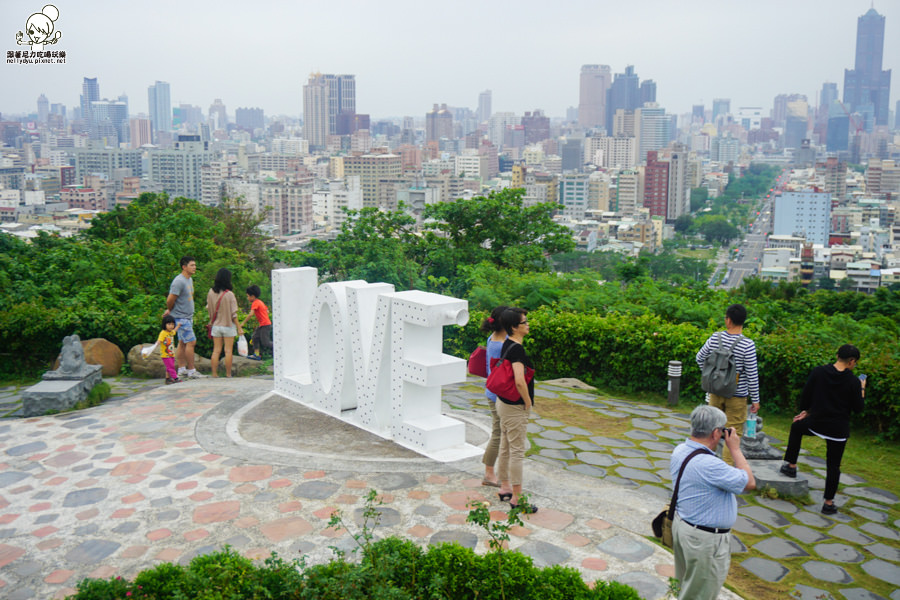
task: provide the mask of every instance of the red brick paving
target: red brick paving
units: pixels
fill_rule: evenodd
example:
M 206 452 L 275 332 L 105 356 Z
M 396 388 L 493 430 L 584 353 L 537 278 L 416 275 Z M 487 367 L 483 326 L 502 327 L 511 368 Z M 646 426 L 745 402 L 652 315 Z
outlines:
M 288 518 L 279 519 L 260 526 L 260 532 L 268 539 L 272 542 L 279 542 L 285 539 L 302 536 L 312 531 L 312 527 L 310 523 L 304 519 L 299 517 L 286 517 Z
M 226 501 L 224 502 L 212 503 L 197 507 L 194 511 L 193 520 L 196 523 L 209 523 L 229 521 L 238 517 L 240 513 L 241 505 L 240 501 Z

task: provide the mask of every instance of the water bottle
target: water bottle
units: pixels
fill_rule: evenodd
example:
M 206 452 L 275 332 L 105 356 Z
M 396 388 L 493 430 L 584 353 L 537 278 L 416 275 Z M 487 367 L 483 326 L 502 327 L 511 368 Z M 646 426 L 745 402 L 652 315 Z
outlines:
M 756 434 L 756 428 L 757 424 L 756 415 L 751 412 L 748 407 L 748 412 L 747 419 L 745 425 L 745 436 L 751 438 L 755 438 Z

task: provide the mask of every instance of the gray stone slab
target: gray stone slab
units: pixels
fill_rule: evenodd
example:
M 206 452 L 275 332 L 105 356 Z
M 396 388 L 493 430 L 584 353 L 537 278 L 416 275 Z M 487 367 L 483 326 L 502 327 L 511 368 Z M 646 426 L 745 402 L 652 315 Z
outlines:
M 461 546 L 473 549 L 477 546 L 478 538 L 474 533 L 468 531 L 457 529 L 451 530 L 442 530 L 433 534 L 429 540 L 429 545 L 437 545 L 445 543 L 459 543 Z
M 0 488 L 8 487 L 30 477 L 31 476 L 27 473 L 16 471 L 8 471 L 4 472 L 0 472 Z
M 865 557 L 853 547 L 845 544 L 837 543 L 828 543 L 826 544 L 818 544 L 814 546 L 813 550 L 823 558 L 832 562 L 845 563 L 854 563 L 861 562 Z
M 809 556 L 809 554 L 794 542 L 775 537 L 770 537 L 759 542 L 752 548 L 772 558 L 789 558 Z
M 890 600 L 900 600 L 900 589 L 897 589 L 892 592 L 890 596 Z
M 632 418 L 631 421 L 632 426 L 639 429 L 648 430 L 654 431 L 662 428 L 662 425 L 655 421 L 645 418 Z
M 831 528 L 828 533 L 833 537 L 853 543 L 860 544 L 869 544 L 875 541 L 875 540 L 861 533 L 849 525 L 843 524 L 839 524 Z
M 526 458 L 530 460 L 536 461 L 555 466 L 562 469 L 566 468 L 567 463 L 561 460 L 550 458 L 546 456 L 536 455 L 532 455 Z
M 649 419 L 655 419 L 660 417 L 660 412 L 653 410 L 649 410 L 644 408 L 626 407 L 622 407 L 621 410 L 630 414 L 635 415 Z
M 568 426 L 570 427 L 566 427 L 561 431 L 577 436 L 592 436 L 593 432 L 578 427 L 572 426 Z
M 891 492 L 877 488 L 871 487 L 846 487 L 841 491 L 849 496 L 860 497 L 877 502 L 891 504 L 895 504 L 900 502 L 900 498 Z
M 656 432 L 658 437 L 673 440 L 682 441 L 686 438 L 685 434 L 677 432 L 673 432 L 668 430 L 660 430 Z
M 865 550 L 866 550 L 876 557 L 886 560 L 896 562 L 900 562 L 900 548 L 889 546 L 879 542 L 871 545 L 865 546 Z
M 748 551 L 746 546 L 732 531 L 732 535 L 730 537 L 730 549 L 732 554 L 739 553 L 745 553 Z
M 571 446 L 584 451 L 589 451 L 602 450 L 602 447 L 592 442 L 580 440 L 571 442 Z
M 629 467 L 641 469 L 653 469 L 654 465 L 649 460 L 641 458 L 622 458 L 618 460 L 622 464 Z
M 690 423 L 689 419 L 681 419 L 670 417 L 659 419 L 656 421 L 661 424 L 669 426 L 682 427 L 689 427 Z
M 771 527 L 778 528 L 786 526 L 790 524 L 783 516 L 769 509 L 756 506 L 747 506 L 739 509 L 739 514 L 764 524 Z
M 97 539 L 83 542 L 71 550 L 66 555 L 66 559 L 72 562 L 84 564 L 98 564 L 106 558 L 114 553 L 121 545 L 117 543 L 109 540 L 101 540 Z
M 900 540 L 900 535 L 897 530 L 885 526 L 878 523 L 868 522 L 860 526 L 860 529 L 865 532 L 879 537 L 891 540 Z
M 5 453 L 11 456 L 26 456 L 34 454 L 46 449 L 47 448 L 47 444 L 41 441 L 36 441 L 12 447 L 5 450 Z
M 674 450 L 675 446 L 670 443 L 654 441 L 641 442 L 640 446 L 649 450 L 658 451 L 662 451 L 670 453 Z
M 651 495 L 658 498 L 666 504 L 671 499 L 671 491 L 666 488 L 654 485 L 646 484 L 639 487 L 640 493 Z
M 743 561 L 740 565 L 758 577 L 766 581 L 773 582 L 778 582 L 788 574 L 789 570 L 780 564 L 771 560 L 756 557 L 752 557 Z
M 542 449 L 539 453 L 539 455 L 548 458 L 560 460 L 570 460 L 575 459 L 575 454 L 572 450 L 556 449 Z
M 590 437 L 590 441 L 591 441 L 603 447 L 631 448 L 635 447 L 635 443 L 628 440 L 624 440 L 599 436 Z
M 783 531 L 793 538 L 807 544 L 819 542 L 828 539 L 828 536 L 803 525 L 792 525 Z
M 608 455 L 596 452 L 579 452 L 575 457 L 582 462 L 591 465 L 603 467 L 609 467 L 617 464 L 618 461 Z
M 555 449 L 570 449 L 573 447 L 565 442 L 553 440 L 554 439 L 546 439 L 542 437 L 535 436 L 531 438 L 532 445 L 536 445 L 542 448 Z
M 200 473 L 206 469 L 206 467 L 198 463 L 190 462 L 180 462 L 164 469 L 160 473 L 161 475 L 170 479 L 183 479 Z
M 628 431 L 624 434 L 627 438 L 643 441 L 650 441 L 659 440 L 658 436 L 653 433 L 638 429 Z
M 440 511 L 439 507 L 428 505 L 421 505 L 414 510 L 415 514 L 427 517 L 432 517 L 438 514 Z
M 303 498 L 318 500 L 323 500 L 329 497 L 339 489 L 340 485 L 332 482 L 320 480 L 314 480 L 302 483 L 293 489 L 293 496 Z
M 843 584 L 850 583 L 854 580 L 844 569 L 837 565 L 832 564 L 819 561 L 809 561 L 803 564 L 803 568 L 814 578 L 823 581 Z
M 614 580 L 631 587 L 635 589 L 640 597 L 648 599 L 663 598 L 668 590 L 667 586 L 657 577 L 645 572 L 639 571 L 632 571 L 613 578 Z
M 401 515 L 399 511 L 393 508 L 382 506 L 378 506 L 374 508 L 378 514 L 376 519 L 378 527 L 392 527 L 400 524 L 401 520 Z M 364 508 L 360 507 L 355 509 L 353 513 L 353 520 L 358 527 L 363 527 L 365 521 Z M 372 527 L 376 525 L 369 520 L 368 527 Z
M 636 481 L 642 481 L 654 483 L 661 483 L 662 479 L 658 476 L 656 474 L 628 467 L 617 467 L 615 470 L 618 475 L 624 478 Z
M 598 544 L 597 548 L 601 551 L 628 562 L 639 562 L 653 555 L 654 551 L 654 547 L 646 543 L 638 541 L 632 537 L 622 534 L 618 534 Z
M 827 591 L 800 584 L 797 584 L 794 588 L 791 598 L 797 600 L 821 600 L 830 598 L 833 600 L 833 598 Z
M 799 509 L 797 505 L 787 501 L 778 499 L 772 499 L 761 496 L 757 498 L 757 502 L 766 508 L 780 512 L 778 513 L 792 514 L 796 513 Z
M 106 499 L 110 491 L 105 488 L 89 488 L 91 489 L 78 490 L 69 492 L 64 499 L 63 506 L 71 508 L 94 504 Z
M 847 589 L 840 590 L 840 593 L 848 600 L 888 600 L 885 598 L 862 588 L 849 588 Z
M 557 430 L 546 430 L 540 434 L 542 438 L 560 441 L 564 441 L 572 439 L 574 435 Z
M 567 465 L 565 469 L 593 477 L 600 478 L 606 477 L 607 471 L 602 468 L 590 465 L 579 463 Z
M 739 532 L 754 535 L 762 535 L 771 533 L 771 530 L 761 524 L 746 518 L 740 515 L 739 514 L 733 526 L 733 529 Z
M 598 408 L 594 411 L 603 416 L 619 419 L 625 418 L 629 416 L 627 413 L 609 409 Z
M 556 420 L 549 419 L 545 419 L 541 418 L 534 421 L 534 423 L 546 428 L 552 428 L 565 427 L 566 424 Z
M 534 539 L 527 541 L 516 549 L 519 552 L 528 556 L 532 557 L 535 566 L 542 567 L 554 566 L 566 562 L 570 556 L 570 551 L 550 543 Z
M 821 528 L 829 526 L 832 522 L 819 514 L 815 514 L 805 511 L 800 511 L 794 515 L 795 519 L 808 526 Z
M 647 454 L 645 451 L 632 448 L 617 448 L 615 447 L 610 449 L 611 452 L 616 455 L 628 458 L 646 458 Z

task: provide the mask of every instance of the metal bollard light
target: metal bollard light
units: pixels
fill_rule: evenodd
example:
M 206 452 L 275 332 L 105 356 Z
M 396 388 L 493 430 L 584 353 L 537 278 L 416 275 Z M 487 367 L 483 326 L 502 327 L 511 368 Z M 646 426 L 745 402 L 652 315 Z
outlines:
M 679 399 L 680 387 L 680 380 L 682 372 L 682 365 L 681 361 L 673 361 L 668 362 L 668 403 L 671 407 L 677 405 Z

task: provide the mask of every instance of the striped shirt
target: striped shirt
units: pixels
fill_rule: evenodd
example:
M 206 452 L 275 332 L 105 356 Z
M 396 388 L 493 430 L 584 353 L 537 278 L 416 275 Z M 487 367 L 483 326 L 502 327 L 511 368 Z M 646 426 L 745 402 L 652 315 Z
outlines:
M 737 389 L 733 397 L 749 397 L 752 403 L 759 402 L 759 386 L 755 342 L 744 336 L 734 347 L 732 352 L 737 370 L 739 374 Z M 721 331 L 714 334 L 707 340 L 696 356 L 697 365 L 702 369 L 705 361 L 713 349 L 717 348 L 720 343 L 728 348 L 740 334 L 731 334 L 725 331 Z
M 732 467 L 716 456 L 710 453 L 697 455 L 687 465 L 679 485 L 678 499 L 676 509 L 679 516 L 690 524 L 719 528 L 732 528 L 737 517 L 737 503 L 735 494 L 742 493 L 747 484 L 749 477 L 745 471 Z M 696 449 L 706 447 L 698 442 L 688 439 L 675 448 L 671 456 L 670 471 L 674 485 L 682 463 L 686 457 Z

